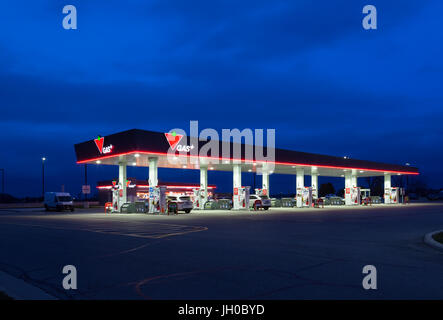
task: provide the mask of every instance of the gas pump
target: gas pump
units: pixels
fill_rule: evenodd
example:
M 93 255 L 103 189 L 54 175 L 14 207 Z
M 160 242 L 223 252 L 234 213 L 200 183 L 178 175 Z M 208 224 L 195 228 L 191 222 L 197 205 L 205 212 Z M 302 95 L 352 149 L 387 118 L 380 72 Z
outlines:
M 193 204 L 194 209 L 198 209 L 202 210 L 205 208 L 205 204 L 207 201 L 207 195 L 204 188 L 200 188 L 198 189 L 194 189 L 194 195 Z
M 162 186 L 160 187 L 149 187 L 149 205 L 148 212 L 151 213 L 165 213 L 166 207 L 166 187 Z
M 119 186 L 117 183 L 116 185 L 116 181 L 112 181 L 113 186 L 112 187 L 112 212 L 119 212 Z
M 385 188 L 384 199 L 385 204 L 395 204 L 399 203 L 399 194 L 400 188 L 394 187 L 390 187 L 392 188 Z
M 123 186 L 121 182 L 117 183 L 117 181 L 113 179 L 112 184 L 112 212 L 121 212 L 121 208 L 124 203 L 123 198 Z M 131 180 L 126 180 L 125 185 L 126 189 L 130 184 Z
M 350 188 L 345 188 L 345 205 L 358 205 L 361 203 L 360 196 L 360 188 L 358 187 L 348 187 Z
M 397 204 L 399 203 L 399 194 L 400 188 L 396 187 L 391 187 L 390 194 L 390 203 Z
M 371 204 L 370 189 L 360 189 L 360 193 L 361 203 L 365 205 Z
M 249 210 L 249 201 L 250 187 L 248 186 L 246 187 L 235 187 L 234 189 L 233 202 L 233 209 L 236 210 Z
M 312 187 L 304 187 L 302 190 L 302 206 L 305 207 L 311 207 L 312 205 Z
M 296 206 L 299 208 L 303 207 L 303 189 L 305 188 L 300 187 L 298 189 L 297 187 L 296 194 Z
M 314 200 L 318 199 L 318 192 L 316 187 L 311 187 L 312 191 L 312 199 L 316 199 Z
M 355 205 L 360 205 L 361 203 L 361 199 L 360 187 L 352 187 L 351 190 L 351 196 L 352 204 Z
M 384 192 L 384 203 L 386 204 L 390 204 L 391 202 L 390 198 L 391 196 L 391 188 L 389 188 L 385 187 Z
M 123 204 L 122 198 L 123 196 L 123 189 L 121 183 L 117 183 L 114 179 L 114 181 L 112 181 L 112 212 L 120 212 L 121 205 Z

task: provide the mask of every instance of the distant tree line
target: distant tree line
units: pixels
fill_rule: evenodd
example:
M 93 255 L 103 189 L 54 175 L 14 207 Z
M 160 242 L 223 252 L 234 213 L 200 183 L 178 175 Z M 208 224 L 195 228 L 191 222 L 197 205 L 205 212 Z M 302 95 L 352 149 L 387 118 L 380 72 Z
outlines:
M 432 189 L 428 187 L 426 182 L 422 177 L 410 176 L 392 176 L 392 185 L 398 187 L 405 188 L 407 194 L 412 193 L 416 194 L 418 196 L 422 197 L 426 196 L 431 193 L 437 192 L 442 189 Z M 378 176 L 376 177 L 367 177 L 359 179 L 359 187 L 367 188 L 371 190 L 371 195 L 376 196 L 383 196 L 384 192 L 384 176 Z M 344 193 L 344 189 L 336 190 L 331 182 L 320 184 L 319 192 L 319 196 L 323 197 L 328 194 L 335 194 L 342 197 Z

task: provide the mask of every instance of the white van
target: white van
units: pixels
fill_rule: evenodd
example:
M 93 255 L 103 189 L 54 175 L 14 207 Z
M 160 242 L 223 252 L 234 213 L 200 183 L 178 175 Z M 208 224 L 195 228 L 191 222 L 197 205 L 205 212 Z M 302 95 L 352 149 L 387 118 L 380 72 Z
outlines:
M 59 192 L 46 192 L 45 195 L 44 204 L 46 211 L 53 210 L 59 211 L 66 210 L 74 211 L 74 207 L 73 200 L 70 194 L 69 193 Z

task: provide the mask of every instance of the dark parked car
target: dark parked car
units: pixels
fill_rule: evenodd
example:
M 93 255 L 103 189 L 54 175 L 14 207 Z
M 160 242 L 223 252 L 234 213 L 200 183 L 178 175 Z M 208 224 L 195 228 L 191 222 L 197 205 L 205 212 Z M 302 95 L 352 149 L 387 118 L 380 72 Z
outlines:
M 432 201 L 441 200 L 443 200 L 443 190 L 440 191 L 436 193 L 432 193 L 427 195 L 427 198 Z
M 342 198 L 334 194 L 329 194 L 324 197 L 320 198 L 323 200 L 324 205 L 343 205 L 345 204 L 345 200 Z
M 408 195 L 410 200 L 419 200 L 419 195 L 416 193 L 409 193 Z

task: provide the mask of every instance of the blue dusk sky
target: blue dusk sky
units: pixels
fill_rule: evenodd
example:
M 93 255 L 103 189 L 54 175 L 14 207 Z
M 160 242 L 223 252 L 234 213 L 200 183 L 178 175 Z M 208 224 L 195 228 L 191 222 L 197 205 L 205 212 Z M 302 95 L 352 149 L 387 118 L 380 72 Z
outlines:
M 6 171 L 6 192 L 16 196 L 41 195 L 41 157 L 46 155 L 46 189 L 79 192 L 83 181 L 83 167 L 75 164 L 74 144 L 96 137 L 134 128 L 165 132 L 177 127 L 189 130 L 189 120 L 198 120 L 200 128 L 276 129 L 276 147 L 303 151 L 402 164 L 407 162 L 420 168 L 421 178 L 431 187 L 442 188 L 443 132 L 443 0 L 366 1 L 352 0 L 259 1 L 167 1 L 113 1 L 2 1 L 0 5 L 0 167 Z M 176 170 L 160 169 L 160 180 L 198 182 L 199 172 L 190 170 L 178 175 Z M 367 4 L 376 5 L 378 30 L 363 30 L 362 25 L 362 7 Z M 115 177 L 118 171 L 116 167 L 91 166 L 89 170 L 90 183 Z M 64 30 L 62 9 L 67 3 L 77 7 L 77 30 Z M 282 192 L 294 190 L 292 177 L 271 177 L 271 190 Z M 232 177 L 227 173 L 210 173 L 209 182 L 218 184 L 221 191 L 230 191 Z M 147 178 L 147 168 L 130 168 L 128 175 L 140 178 Z

